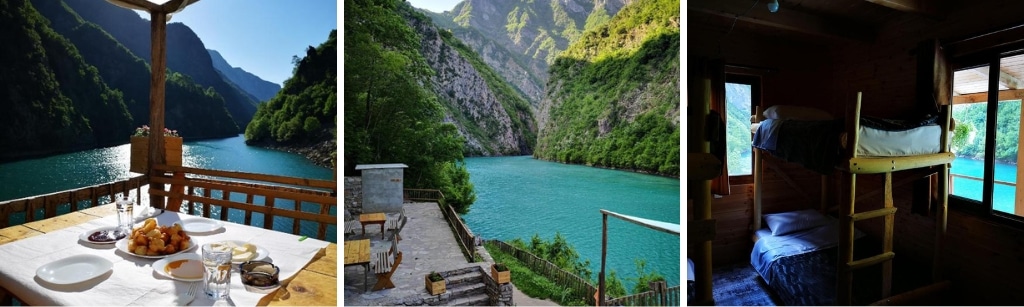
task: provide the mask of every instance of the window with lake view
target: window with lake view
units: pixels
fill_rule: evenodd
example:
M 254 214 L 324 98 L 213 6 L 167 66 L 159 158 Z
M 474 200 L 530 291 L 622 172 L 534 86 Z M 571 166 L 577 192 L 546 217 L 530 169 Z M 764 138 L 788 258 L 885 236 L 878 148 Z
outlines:
M 1018 71 L 1024 72 L 1024 55 L 994 58 L 980 66 L 958 69 L 953 74 L 953 117 L 955 124 L 951 146 L 951 151 L 957 156 L 952 164 L 950 194 L 980 205 L 994 214 L 1007 214 L 1024 217 L 1024 203 L 1016 202 L 1017 189 L 1016 180 L 1018 176 L 1017 159 L 1021 144 L 1019 132 L 1021 123 L 1021 98 L 1024 91 L 1017 88 L 1019 83 L 1017 77 Z M 988 103 L 989 93 L 997 90 L 998 102 Z M 999 72 L 990 72 L 992 67 L 999 67 Z
M 734 75 L 727 75 L 727 80 L 725 88 L 726 98 L 726 131 L 727 135 L 726 144 L 726 159 L 729 176 L 751 175 L 753 160 L 752 156 L 751 129 L 750 117 L 753 113 L 753 106 L 759 103 L 760 80 L 757 76 Z

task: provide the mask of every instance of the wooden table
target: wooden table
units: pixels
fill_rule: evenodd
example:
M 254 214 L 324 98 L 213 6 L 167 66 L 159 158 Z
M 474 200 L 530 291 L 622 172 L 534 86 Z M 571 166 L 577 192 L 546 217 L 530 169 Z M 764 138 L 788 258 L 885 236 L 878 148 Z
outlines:
M 386 219 L 385 213 L 371 213 L 367 214 L 360 214 L 360 222 L 362 225 L 363 233 L 365 236 L 365 228 L 367 224 L 379 224 L 381 228 L 382 238 L 384 240 L 384 230 Z
M 367 279 L 367 275 L 369 274 L 370 252 L 370 239 L 364 239 L 360 240 L 344 241 L 344 266 L 360 265 L 365 267 L 364 276 L 364 292 L 366 291 Z
M 282 280 L 283 286 L 274 293 L 263 298 L 260 302 L 259 306 L 294 306 L 298 305 L 317 306 L 338 306 L 337 293 L 337 243 L 330 243 L 318 255 L 292 278 L 287 280 Z M 62 229 L 96 219 L 116 214 L 114 204 L 107 204 L 42 220 L 0 229 L 0 245 Z M 11 305 L 10 299 L 17 296 L 0 287 L 0 305 Z

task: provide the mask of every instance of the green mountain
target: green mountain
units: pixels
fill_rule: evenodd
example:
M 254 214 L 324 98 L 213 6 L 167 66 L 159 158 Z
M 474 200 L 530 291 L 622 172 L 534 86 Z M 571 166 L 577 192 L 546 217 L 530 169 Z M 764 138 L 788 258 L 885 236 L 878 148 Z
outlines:
M 423 38 L 406 17 L 418 18 L 420 23 L 427 18 L 411 16 L 412 8 L 403 0 L 345 0 L 344 5 L 344 102 L 344 168 L 345 176 L 357 175 L 356 164 L 403 163 L 409 166 L 405 171 L 405 187 L 440 189 L 446 197 L 448 203 L 461 212 L 467 212 L 475 197 L 463 159 L 465 139 L 460 135 L 456 125 L 446 121 L 445 107 L 434 90 L 435 76 L 440 73 L 459 74 L 454 68 L 470 69 L 472 65 L 454 64 L 451 71 L 435 71 L 429 64 L 428 56 L 436 56 L 446 63 L 460 54 L 441 47 L 425 56 Z M 474 84 L 457 84 L 453 86 L 481 88 L 487 86 L 482 82 Z M 431 43 L 428 37 L 428 46 L 442 47 Z M 447 55 L 441 58 L 441 49 Z
M 245 127 L 253 116 L 259 101 L 219 74 L 214 67 L 209 54 L 200 38 L 186 25 L 169 21 L 166 31 L 167 52 L 166 52 L 167 68 L 187 76 L 195 83 L 205 88 L 211 88 L 221 96 L 227 109 L 239 127 Z M 121 8 L 104 1 L 65 1 L 66 5 L 72 9 L 84 19 L 95 24 L 108 33 L 136 56 L 149 63 L 151 54 L 150 21 L 144 19 L 131 10 Z
M 332 31 L 326 41 L 316 48 L 309 46 L 305 56 L 297 64 L 293 77 L 285 81 L 284 87 L 270 100 L 260 105 L 254 117 L 245 130 L 246 143 L 251 144 L 300 150 L 318 164 L 328 167 L 336 168 L 337 110 L 337 44 L 336 31 Z
M 138 127 L 149 123 L 150 68 L 148 64 L 127 49 L 97 25 L 83 19 L 63 1 L 45 0 L 32 0 L 32 4 L 47 18 L 55 31 L 68 39 L 79 51 L 83 59 L 96 67 L 100 77 L 111 87 L 123 93 L 124 101 L 133 119 L 132 126 Z M 165 91 L 165 126 L 177 130 L 185 138 L 202 138 L 234 136 L 238 134 L 239 129 L 225 107 L 224 98 L 212 88 L 200 86 L 189 77 L 178 72 L 168 69 Z M 113 144 L 124 144 L 134 128 L 128 127 L 119 131 L 111 131 L 108 137 L 114 140 Z M 104 2 L 95 4 L 110 5 Z
M 561 53 L 551 67 L 546 96 L 542 102 L 538 120 L 540 131 L 535 156 L 542 159 L 679 176 L 679 71 L 680 37 L 678 0 L 637 0 L 626 6 L 607 22 L 590 28 Z
M 274 97 L 281 88 L 278 84 L 264 80 L 257 76 L 250 73 L 239 67 L 233 67 L 215 50 L 208 49 L 212 62 L 213 66 L 220 74 L 246 92 L 254 97 L 257 101 L 264 102 Z
M 0 1 L 0 37 L 4 38 L 4 48 L 0 48 L 0 95 L 5 112 L 0 112 L 0 119 L 8 128 L 0 130 L 0 160 L 5 160 L 85 149 L 101 145 L 112 145 L 127 139 L 127 134 L 132 128 L 131 118 L 124 104 L 121 93 L 107 86 L 95 67 L 85 62 L 74 45 L 51 28 L 48 21 L 39 14 L 27 0 Z
M 465 0 L 456 5 L 453 10 L 442 13 L 424 12 L 433 19 L 436 24 L 451 31 L 454 36 L 469 46 L 489 65 L 510 83 L 536 108 L 544 97 L 544 88 L 547 81 L 549 65 L 553 63 L 560 52 L 581 35 L 587 27 L 595 26 L 607 21 L 626 4 L 629 0 L 564 0 L 556 1 L 510 0 L 497 1 L 485 0 Z
M 532 107 L 502 76 L 497 73 L 477 54 L 448 31 L 440 30 L 423 14 L 407 5 L 400 7 L 402 15 L 419 37 L 421 54 L 434 72 L 431 76 L 430 90 L 435 93 L 444 107 L 445 120 L 454 123 L 466 141 L 464 155 L 471 156 L 518 155 L 531 154 L 536 141 L 536 128 Z

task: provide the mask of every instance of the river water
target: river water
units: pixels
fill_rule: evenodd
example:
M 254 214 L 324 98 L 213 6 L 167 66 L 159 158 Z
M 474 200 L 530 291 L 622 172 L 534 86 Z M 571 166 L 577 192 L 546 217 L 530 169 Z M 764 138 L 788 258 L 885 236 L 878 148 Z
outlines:
M 463 217 L 473 233 L 486 239 L 499 239 L 507 241 L 518 237 L 528 241 L 535 233 L 550 241 L 557 231 L 576 248 L 582 260 L 590 259 L 595 281 L 600 270 L 602 225 L 600 209 L 665 222 L 680 224 L 680 181 L 676 179 L 612 170 L 542 161 L 529 156 L 508 157 L 466 158 L 466 164 L 477 195 L 477 200 Z M 634 259 L 646 260 L 648 270 L 653 269 L 666 278 L 670 287 L 680 285 L 681 237 L 654 230 L 614 218 L 608 218 L 608 236 L 607 271 L 615 270 L 620 278 L 634 278 L 638 275 Z M 624 284 L 630 292 L 636 281 L 625 279 Z
M 0 201 L 9 200 L 123 180 L 140 174 L 128 172 L 130 157 L 130 144 L 96 149 L 0 164 Z M 245 145 L 243 135 L 230 138 L 194 141 L 186 141 L 183 145 L 183 165 L 188 167 L 256 173 L 295 177 L 330 180 L 334 180 L 334 171 L 314 164 L 303 156 L 286 152 Z M 274 228 L 291 233 L 291 221 L 276 218 Z M 241 212 L 232 212 L 229 216 L 229 221 L 238 222 L 244 221 Z M 315 234 L 315 228 L 304 223 L 302 233 L 307 236 L 310 231 Z M 336 232 L 332 231 L 328 237 L 328 241 L 336 242 Z M 69 212 L 68 207 L 58 212 Z

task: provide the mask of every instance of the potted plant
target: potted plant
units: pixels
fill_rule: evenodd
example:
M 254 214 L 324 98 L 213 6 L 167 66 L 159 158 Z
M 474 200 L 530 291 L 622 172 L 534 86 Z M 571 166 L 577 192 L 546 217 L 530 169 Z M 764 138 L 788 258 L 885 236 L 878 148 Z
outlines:
M 444 278 L 438 273 L 432 271 L 431 273 L 425 276 L 425 285 L 428 292 L 432 295 L 437 295 L 445 292 L 446 291 Z
M 510 283 L 510 272 L 506 265 L 502 263 L 496 263 L 491 265 L 491 274 L 493 279 L 499 284 Z
M 145 125 L 136 129 L 134 134 L 130 138 L 131 155 L 130 164 L 130 171 L 140 173 L 148 173 L 149 145 L 150 126 Z M 182 145 L 183 141 L 176 131 L 164 128 L 163 134 L 164 138 L 165 164 L 173 166 L 181 166 L 182 160 Z

